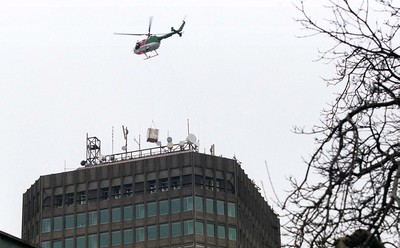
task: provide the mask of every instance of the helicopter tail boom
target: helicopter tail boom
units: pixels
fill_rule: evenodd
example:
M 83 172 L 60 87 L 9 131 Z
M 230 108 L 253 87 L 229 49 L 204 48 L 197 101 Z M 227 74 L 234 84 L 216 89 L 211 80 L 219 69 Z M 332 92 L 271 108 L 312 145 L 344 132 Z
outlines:
M 158 39 L 160 40 L 171 37 L 172 35 L 177 34 L 180 36 L 182 36 L 182 31 L 185 24 L 185 21 L 183 21 L 183 22 L 179 28 L 178 30 L 177 28 L 177 30 L 172 27 L 171 28 L 171 32 L 161 36 L 157 36 Z
M 171 31 L 177 34 L 181 37 L 182 35 L 182 31 L 185 24 L 185 22 L 184 20 L 178 30 L 175 30 L 174 27 L 171 27 Z

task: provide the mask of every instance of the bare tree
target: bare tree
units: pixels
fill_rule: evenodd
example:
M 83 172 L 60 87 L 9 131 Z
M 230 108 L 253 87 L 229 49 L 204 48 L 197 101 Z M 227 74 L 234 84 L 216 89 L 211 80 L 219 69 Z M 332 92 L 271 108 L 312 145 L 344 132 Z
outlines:
M 300 2 L 297 7 L 303 16 L 298 20 L 310 35 L 325 35 L 334 45 L 321 53 L 321 59 L 334 63 L 336 67 L 336 74 L 333 78 L 324 80 L 330 85 L 338 89 L 337 97 L 330 106 L 322 112 L 321 122 L 310 130 L 296 129 L 297 132 L 316 135 L 317 148 L 308 161 L 305 176 L 301 181 L 290 178 L 293 189 L 282 206 L 287 215 L 288 223 L 284 224 L 285 233 L 290 237 L 288 247 L 333 247 L 335 239 L 351 234 L 360 229 L 364 229 L 370 234 L 355 247 L 371 247 L 373 240 L 381 240 L 386 247 L 400 247 L 400 201 L 399 197 L 400 155 L 400 57 L 399 49 L 400 41 L 399 29 L 400 25 L 400 2 L 388 0 L 320 0 L 331 15 L 318 19 L 311 17 L 304 0 Z

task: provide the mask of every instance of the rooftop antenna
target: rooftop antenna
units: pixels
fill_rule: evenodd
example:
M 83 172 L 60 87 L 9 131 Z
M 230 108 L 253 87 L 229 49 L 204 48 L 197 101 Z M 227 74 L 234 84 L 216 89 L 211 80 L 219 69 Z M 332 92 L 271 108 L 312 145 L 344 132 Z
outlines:
M 100 163 L 101 149 L 101 141 L 96 137 L 88 137 L 88 133 L 86 133 L 86 160 L 81 162 L 82 167 L 83 166 L 88 163 L 88 164 L 93 165 L 98 164 Z
M 187 120 L 187 126 L 188 136 L 190 133 L 190 128 L 189 117 Z
M 125 141 L 125 146 L 122 147 L 122 151 L 123 150 L 127 153 L 128 148 L 127 147 L 127 143 L 128 137 L 127 139 L 128 134 L 128 130 L 126 126 L 125 128 L 122 124 L 122 128 Z
M 139 133 L 138 139 L 137 141 L 135 137 L 134 136 L 134 140 L 137 145 L 138 145 L 138 149 L 141 150 L 141 136 Z
M 112 153 L 110 154 L 114 154 L 114 151 L 113 153 L 114 149 L 114 126 L 112 126 Z

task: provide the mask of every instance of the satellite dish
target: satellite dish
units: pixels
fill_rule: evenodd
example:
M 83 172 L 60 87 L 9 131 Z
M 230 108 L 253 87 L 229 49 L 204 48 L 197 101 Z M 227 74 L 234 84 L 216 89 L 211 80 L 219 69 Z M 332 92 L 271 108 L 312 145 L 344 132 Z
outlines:
M 125 150 L 126 152 L 127 148 L 126 146 L 122 146 L 121 148 L 124 152 Z
M 171 150 L 173 147 L 173 143 L 169 142 L 167 145 L 167 148 Z
M 172 143 L 172 137 L 168 137 L 167 140 L 168 143 Z
M 196 136 L 193 134 L 189 134 L 186 139 L 186 141 L 190 144 L 195 144 L 197 140 Z

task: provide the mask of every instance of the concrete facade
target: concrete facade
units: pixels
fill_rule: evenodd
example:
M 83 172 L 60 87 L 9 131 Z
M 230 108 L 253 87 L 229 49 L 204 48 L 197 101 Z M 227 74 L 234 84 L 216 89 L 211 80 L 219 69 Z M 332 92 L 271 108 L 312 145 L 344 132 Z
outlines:
M 263 198 L 256 187 L 244 172 L 236 160 L 204 154 L 193 151 L 179 151 L 160 155 L 89 166 L 74 171 L 42 176 L 23 194 L 23 202 L 22 239 L 45 248 L 143 247 L 196 247 L 200 248 L 235 247 L 257 248 L 266 247 L 280 248 L 280 224 L 277 216 Z

